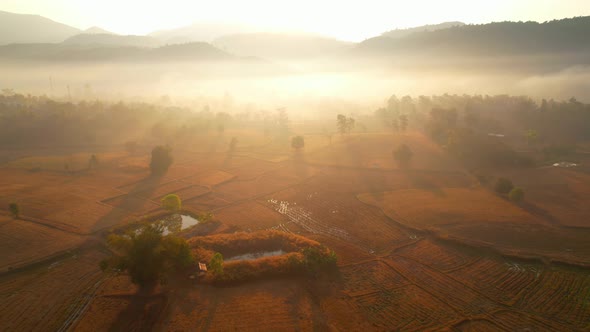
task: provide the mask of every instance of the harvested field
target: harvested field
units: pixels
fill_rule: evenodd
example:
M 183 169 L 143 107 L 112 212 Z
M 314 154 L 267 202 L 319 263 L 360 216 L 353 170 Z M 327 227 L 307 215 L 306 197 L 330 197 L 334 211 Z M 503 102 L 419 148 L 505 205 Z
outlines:
M 194 176 L 190 176 L 182 179 L 182 181 L 187 183 L 192 184 L 209 187 L 215 186 L 230 180 L 236 176 L 232 174 L 227 172 L 217 170 L 210 171 Z
M 436 171 L 402 170 L 386 171 L 382 170 L 362 168 L 348 168 L 328 166 L 319 168 L 321 174 L 309 182 L 310 191 L 320 189 L 331 192 L 348 193 L 358 194 L 363 193 L 380 194 L 384 192 L 403 189 L 413 189 L 415 188 L 434 191 L 440 188 L 471 188 L 474 184 L 474 180 L 464 172 L 450 171 Z
M 383 331 L 391 330 L 393 328 L 400 331 L 415 331 L 444 326 L 460 317 L 456 312 L 443 301 L 433 297 L 427 292 L 415 286 L 411 285 L 405 287 L 358 296 L 354 300 L 359 309 L 376 330 Z
M 131 213 L 137 213 L 144 214 L 159 208 L 161 205 L 152 200 L 143 198 L 137 197 L 131 194 L 127 194 L 108 199 L 102 202 L 113 207 L 121 209 L 126 210 Z
M 215 192 L 209 192 L 209 193 L 186 200 L 183 201 L 183 206 L 197 211 L 209 211 L 221 208 L 231 203 L 231 202 L 225 199 L 223 195 Z
M 551 331 L 566 331 L 570 329 L 567 326 L 540 316 L 531 315 L 518 312 L 506 311 L 500 311 L 495 313 L 491 316 L 494 323 L 501 329 L 507 331 Z
M 97 262 L 105 256 L 96 252 L 90 252 L 61 260 L 52 264 L 14 274 L 10 274 L 0 277 L 0 317 L 3 317 L 0 328 L 7 331 L 57 331 L 77 308 L 75 304 L 89 295 L 102 277 L 102 273 L 98 267 Z
M 239 143 L 234 152 L 227 152 L 231 135 L 201 135 L 186 147 L 174 146 L 174 164 L 163 177 L 150 176 L 148 147 L 139 156 L 116 152 L 98 168 L 76 172 L 56 170 L 29 172 L 22 158 L 10 167 L 0 168 L 0 207 L 6 216 L 8 202 L 19 202 L 24 221 L 0 217 L 0 262 L 0 272 L 16 266 L 19 270 L 0 275 L 0 316 L 15 318 L 0 320 L 0 330 L 58 330 L 68 320 L 76 331 L 117 330 L 134 331 L 157 330 L 241 331 L 260 330 L 420 331 L 425 330 L 486 331 L 512 330 L 555 331 L 588 329 L 590 286 L 587 270 L 555 266 L 551 259 L 590 265 L 590 228 L 584 228 L 589 175 L 576 169 L 534 169 L 501 171 L 525 189 L 525 202 L 517 205 L 486 190 L 447 153 L 421 134 L 412 132 L 403 135 L 367 133 L 336 136 L 331 146 L 326 136 L 302 134 L 311 140 L 298 152 L 257 132 Z M 195 267 L 170 277 L 169 282 L 148 295 L 131 284 L 126 274 L 103 276 L 97 264 L 105 256 L 96 249 L 102 231 L 160 209 L 160 198 L 169 193 L 178 193 L 188 211 L 214 213 L 214 221 L 181 236 L 201 235 L 189 241 L 198 260 L 207 263 L 215 251 L 226 256 L 226 275 L 239 272 L 242 279 L 220 279 L 217 287 L 210 285 L 212 274 L 191 279 Z M 339 273 L 309 276 L 280 268 L 288 267 L 289 259 L 305 257 L 298 251 L 307 246 L 325 246 L 336 253 Z M 282 244 L 247 241 L 259 230 L 278 230 L 281 236 L 301 235 L 303 245 L 287 250 Z M 415 156 L 409 168 L 399 168 L 391 156 L 391 150 L 403 142 L 411 147 Z M 25 265 L 80 246 L 87 253 L 44 265 Z M 280 252 L 277 256 L 230 262 L 228 257 L 253 254 Z M 518 257 L 541 256 L 547 264 L 501 257 L 498 252 Z M 225 245 L 216 247 L 205 242 L 216 237 Z M 63 160 L 58 154 L 51 160 Z
M 454 330 L 462 332 L 494 332 L 499 331 L 500 327 L 489 320 L 485 319 L 470 319 L 461 322 L 453 326 Z
M 117 276 L 105 280 L 96 294 L 88 306 L 82 320 L 77 321 L 73 327 L 74 331 L 106 331 L 108 330 L 143 331 L 151 329 L 160 317 L 160 314 L 164 308 L 166 298 L 160 293 L 156 292 L 153 294 L 139 294 L 137 287 L 131 284 L 127 276 Z
M 395 252 L 396 254 L 410 258 L 442 272 L 447 272 L 450 270 L 454 270 L 475 261 L 478 257 L 474 254 L 470 255 L 459 250 L 454 250 L 447 246 L 441 246 L 429 240 L 421 240 L 414 244 L 406 246 Z
M 523 296 L 526 292 L 528 288 L 537 283 L 544 271 L 542 266 L 536 265 L 530 265 L 514 262 L 507 261 L 503 262 L 496 259 L 486 258 L 482 258 L 477 261 L 451 273 L 451 276 L 465 284 L 485 294 L 496 301 L 513 307 Z
M 523 187 L 526 193 L 526 200 L 531 206 L 532 210 L 556 220 L 563 226 L 580 227 L 585 227 L 590 228 L 590 222 L 588 217 L 590 214 L 590 204 L 588 204 L 588 197 L 590 197 L 590 174 L 586 174 L 575 170 L 563 169 L 551 169 L 532 170 L 529 174 L 519 174 L 514 176 L 519 176 L 519 185 Z
M 211 191 L 207 188 L 207 187 L 195 185 L 194 185 L 175 191 L 174 193 L 178 195 L 182 200 L 186 200 L 194 198 L 203 195 Z
M 346 194 L 337 194 L 325 191 L 316 191 L 310 192 L 308 186 L 306 185 L 274 193 L 267 203 L 280 213 L 285 215 L 294 223 L 302 227 L 309 232 L 333 237 L 356 244 L 371 252 L 383 252 L 410 241 L 410 237 L 380 211 L 357 200 L 354 196 Z
M 389 266 L 383 262 L 378 260 L 374 260 L 365 263 L 350 265 L 340 269 L 342 275 L 343 285 L 343 291 L 349 295 L 354 297 L 377 292 L 383 292 L 392 289 L 398 288 L 409 284 L 409 281 L 403 277 Z
M 527 309 L 536 312 L 541 316 L 547 319 L 580 328 L 587 328 L 590 321 L 590 275 L 587 273 L 577 273 L 560 270 L 554 271 L 545 271 L 539 276 L 539 280 L 531 287 L 527 291 L 520 304 Z
M 283 282 L 261 284 L 259 287 L 252 287 L 235 289 L 225 294 L 221 293 L 209 319 L 211 328 L 222 331 L 227 330 L 239 331 L 260 329 L 263 325 L 265 329 L 276 331 L 284 330 L 311 329 L 313 325 L 312 313 L 310 311 L 309 299 L 302 295 L 300 289 L 295 285 L 290 285 Z
M 432 191 L 420 190 L 401 190 L 384 193 L 382 197 L 366 194 L 359 195 L 359 199 L 364 202 L 382 208 L 385 213 L 410 227 L 422 229 L 464 223 L 493 223 L 516 224 L 537 224 L 541 221 L 531 215 L 525 210 L 482 189 L 472 189 L 447 188 Z
M 338 265 L 346 265 L 350 264 L 364 261 L 374 259 L 374 255 L 359 247 L 347 242 L 331 237 L 318 234 L 311 234 L 306 236 L 325 245 L 331 249 L 336 253 L 338 260 Z M 291 229 L 294 224 L 289 224 L 289 229 Z
M 271 228 L 284 223 L 288 220 L 285 216 L 258 202 L 254 201 L 250 201 L 218 210 L 215 213 L 217 219 L 226 224 L 235 226 L 245 230 L 258 230 Z
M 85 239 L 78 235 L 72 234 L 24 220 L 14 220 L 8 217 L 0 216 L 0 252 L 5 254 L 0 255 L 0 272 L 37 261 L 55 253 L 62 252 L 80 245 Z
M 459 166 L 444 153 L 441 148 L 421 133 L 413 132 L 405 134 L 373 134 L 357 135 L 341 138 L 328 147 L 306 154 L 305 158 L 309 162 L 314 164 L 384 169 L 398 169 L 399 165 L 394 160 L 392 156 L 392 149 L 401 144 L 407 144 L 414 152 L 414 157 L 411 164 L 412 169 L 456 170 Z M 385 140 L 388 144 L 382 144 Z
M 43 156 L 36 156 L 26 157 L 11 161 L 3 166 L 5 167 L 10 168 L 15 168 L 29 170 L 46 171 L 73 172 L 87 170 L 89 167 L 89 160 L 94 153 L 76 153 L 74 154 L 55 155 Z M 96 155 L 100 164 L 107 163 L 107 164 L 124 156 L 126 154 L 122 152 L 117 152 L 115 153 L 97 153 Z
M 482 314 L 486 313 L 498 308 L 498 305 L 475 290 L 467 287 L 466 285 L 442 273 L 416 262 L 400 256 L 395 255 L 388 258 L 393 269 L 394 268 L 402 275 L 408 279 L 413 283 L 427 289 L 430 294 L 436 297 L 461 314 L 468 316 Z
M 181 181 L 173 181 L 165 183 L 159 184 L 156 188 L 152 189 L 148 189 L 144 191 L 138 192 L 134 192 L 134 195 L 138 196 L 142 198 L 149 199 L 157 202 L 163 197 L 168 194 L 174 193 L 178 193 L 181 189 L 187 189 L 193 187 Z
M 255 179 L 242 181 L 237 179 L 227 182 L 216 187 L 215 191 L 223 194 L 225 198 L 231 201 L 245 200 L 251 198 L 256 198 L 262 195 L 269 194 L 300 183 L 314 174 L 315 172 L 312 168 L 306 167 L 304 171 L 298 173 L 294 168 L 288 167 L 280 170 L 270 172 L 262 175 Z
M 235 175 L 240 180 L 252 180 L 259 177 L 265 173 L 276 169 L 281 166 L 279 164 L 263 160 L 248 157 L 238 156 L 228 156 L 224 161 L 222 165 L 223 170 Z
M 216 288 L 205 286 L 192 287 L 181 292 L 175 293 L 170 300 L 169 312 L 163 324 L 169 330 L 191 330 L 197 328 L 201 330 L 230 331 L 247 331 L 251 330 L 262 331 L 301 330 L 305 331 L 314 329 L 315 321 L 311 301 L 299 284 L 288 280 L 284 281 L 280 280 L 248 284 L 248 287 Z

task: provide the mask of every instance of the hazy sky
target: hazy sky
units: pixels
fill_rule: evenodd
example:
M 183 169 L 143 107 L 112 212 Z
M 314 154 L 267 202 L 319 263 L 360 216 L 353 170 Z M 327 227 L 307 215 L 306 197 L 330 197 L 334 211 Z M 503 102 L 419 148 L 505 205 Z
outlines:
M 541 21 L 567 17 L 590 15 L 590 0 L 400 0 L 365 0 L 361 1 L 339 0 L 214 0 L 205 1 L 169 0 L 164 1 L 128 0 L 0 0 L 0 10 L 19 13 L 38 14 L 81 29 L 96 26 L 121 34 L 145 34 L 155 30 L 179 27 L 195 22 L 211 22 L 240 23 L 278 31 L 289 30 L 313 32 L 348 40 L 357 41 L 377 35 L 388 30 L 449 21 L 462 21 L 468 23 L 485 23 L 504 20 Z

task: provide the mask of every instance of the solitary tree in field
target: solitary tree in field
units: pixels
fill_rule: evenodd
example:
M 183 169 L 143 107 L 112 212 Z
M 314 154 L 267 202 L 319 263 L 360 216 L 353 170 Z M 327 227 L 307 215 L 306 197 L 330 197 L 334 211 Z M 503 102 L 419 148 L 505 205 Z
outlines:
M 508 194 L 514 187 L 512 181 L 506 178 L 499 178 L 496 183 L 494 188 L 496 192 L 500 193 L 501 194 Z
M 162 207 L 167 210 L 170 211 L 179 211 L 181 208 L 181 204 L 182 206 L 181 200 L 179 196 L 175 194 L 168 194 L 161 199 Z
M 123 235 L 111 234 L 107 240 L 107 245 L 114 255 L 100 263 L 101 269 L 105 270 L 110 267 L 129 272 L 132 282 L 143 287 L 153 286 L 167 274 L 177 270 L 189 267 L 194 261 L 189 247 L 185 239 L 171 235 L 163 236 L 164 226 L 160 223 L 144 225 L 141 229 L 130 231 Z
M 522 188 L 516 187 L 510 191 L 509 196 L 510 200 L 516 202 L 521 202 L 524 198 L 524 191 Z
M 89 158 L 89 169 L 96 168 L 98 166 L 99 162 L 99 161 L 98 157 L 94 154 Z
M 172 149 L 168 146 L 156 146 L 152 151 L 152 155 L 151 160 L 150 167 L 152 174 L 157 175 L 161 175 L 165 173 L 171 165 L 173 161 L 172 154 L 171 156 Z
M 407 166 L 411 160 L 413 156 L 413 152 L 412 151 L 406 144 L 402 144 L 396 149 L 392 153 L 395 160 L 402 166 Z
M 14 218 L 19 218 L 20 213 L 20 209 L 18 204 L 16 203 L 10 203 L 9 206 L 9 210 L 11 214 L 12 214 Z
M 303 148 L 305 144 L 303 136 L 296 136 L 292 138 L 291 143 L 292 148 L 299 150 Z
M 217 252 L 218 253 L 215 253 L 210 261 L 209 266 L 210 270 L 216 275 L 222 275 L 223 273 L 223 258 L 222 254 Z
M 355 124 L 355 120 L 354 119 L 350 117 L 346 117 L 346 116 L 342 114 L 338 114 L 337 117 L 337 124 L 338 130 L 341 135 L 346 133 L 350 133 L 350 131 L 354 128 Z

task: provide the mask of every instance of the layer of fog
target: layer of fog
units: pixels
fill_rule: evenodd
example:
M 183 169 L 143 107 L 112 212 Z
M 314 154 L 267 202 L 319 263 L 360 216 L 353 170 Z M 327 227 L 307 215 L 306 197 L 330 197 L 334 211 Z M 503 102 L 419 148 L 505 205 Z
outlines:
M 541 98 L 563 100 L 575 97 L 582 101 L 590 101 L 590 66 L 577 66 L 555 71 L 546 71 L 538 73 L 503 70 L 468 68 L 454 70 L 433 66 L 389 66 L 346 65 L 293 63 L 287 64 L 217 62 L 213 63 L 133 64 L 94 64 L 90 63 L 62 64 L 0 64 L 0 89 L 13 89 L 16 93 L 50 96 L 57 99 L 74 101 L 99 99 L 115 101 L 119 100 L 156 102 L 161 101 L 180 106 L 197 106 L 209 103 L 213 100 L 229 100 L 255 108 L 268 109 L 287 107 L 291 113 L 318 114 L 327 103 L 334 105 L 349 103 L 357 111 L 371 111 L 391 94 L 402 95 L 468 94 L 495 95 L 500 94 L 527 95 L 537 99 Z

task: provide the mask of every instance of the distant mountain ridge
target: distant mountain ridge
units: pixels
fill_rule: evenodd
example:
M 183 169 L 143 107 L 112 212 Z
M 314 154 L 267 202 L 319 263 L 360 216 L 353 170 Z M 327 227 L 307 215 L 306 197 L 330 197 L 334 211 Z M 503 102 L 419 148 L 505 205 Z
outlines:
M 394 38 L 400 38 L 405 37 L 413 33 L 420 32 L 434 31 L 439 30 L 446 29 L 454 27 L 467 25 L 461 22 L 456 21 L 454 22 L 446 22 L 438 24 L 431 25 L 427 25 L 416 27 L 404 29 L 397 29 L 382 33 L 381 36 L 385 37 Z
M 359 43 L 348 43 L 331 38 L 308 34 L 256 32 L 254 28 L 237 24 L 196 23 L 182 28 L 154 32 L 146 36 L 126 36 L 114 34 L 96 26 L 83 31 L 37 15 L 16 14 L 0 11 L 0 46 L 0 58 L 14 60 L 38 60 L 61 61 L 67 60 L 106 61 L 115 61 L 134 58 L 148 60 L 160 59 L 225 58 L 250 56 L 255 58 L 280 59 L 349 58 L 368 56 L 418 60 L 426 57 L 443 59 L 465 56 L 483 59 L 499 56 L 562 55 L 550 61 L 569 64 L 590 63 L 590 46 L 590 16 L 556 20 L 542 23 L 532 22 L 503 22 L 475 25 L 466 25 L 460 22 L 450 22 L 413 28 L 392 30 Z
M 357 53 L 389 56 L 396 55 L 422 55 L 426 54 L 437 55 L 464 55 L 477 56 L 566 53 L 585 52 L 590 51 L 590 16 L 558 20 L 543 23 L 531 22 L 504 22 L 475 25 L 465 25 L 431 31 L 415 32 L 400 38 L 393 38 L 381 36 L 365 40 L 356 47 Z
M 15 43 L 58 43 L 81 32 L 79 29 L 36 15 L 18 14 L 0 11 L 0 45 Z

